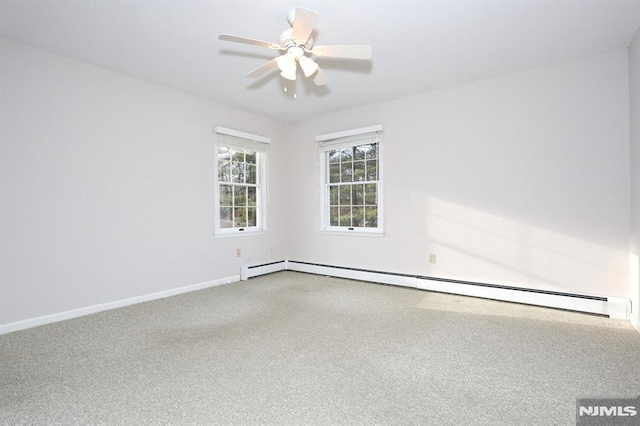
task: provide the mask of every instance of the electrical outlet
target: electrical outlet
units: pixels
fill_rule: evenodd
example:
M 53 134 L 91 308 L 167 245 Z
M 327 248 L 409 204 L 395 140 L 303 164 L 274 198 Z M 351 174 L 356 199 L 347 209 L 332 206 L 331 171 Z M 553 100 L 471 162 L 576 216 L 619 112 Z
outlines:
M 436 254 L 434 253 L 430 253 L 429 256 L 429 263 L 432 264 L 436 264 Z
M 241 257 L 241 249 L 236 249 L 236 257 Z

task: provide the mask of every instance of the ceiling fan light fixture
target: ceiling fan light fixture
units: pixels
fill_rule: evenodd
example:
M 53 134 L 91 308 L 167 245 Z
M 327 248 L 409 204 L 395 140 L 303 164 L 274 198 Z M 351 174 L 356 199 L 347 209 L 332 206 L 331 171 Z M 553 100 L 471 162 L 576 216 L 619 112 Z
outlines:
M 281 76 L 289 80 L 296 80 L 296 62 L 295 57 L 289 54 L 281 55 L 277 60 L 277 64 L 281 72 Z
M 299 61 L 300 67 L 301 67 L 305 76 L 305 77 L 309 77 L 315 73 L 319 67 L 317 63 L 310 58 L 305 56 L 301 56 L 298 61 Z
M 293 81 L 297 80 L 296 79 L 296 70 L 294 69 L 293 70 L 289 70 L 283 71 L 279 74 L 284 78 Z

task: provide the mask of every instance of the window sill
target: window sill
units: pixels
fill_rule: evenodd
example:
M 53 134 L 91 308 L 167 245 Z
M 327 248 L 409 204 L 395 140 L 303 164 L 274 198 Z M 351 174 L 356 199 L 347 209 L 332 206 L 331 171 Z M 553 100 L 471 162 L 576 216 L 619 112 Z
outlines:
M 326 235 L 348 236 L 365 237 L 375 237 L 380 238 L 384 237 L 384 231 L 376 232 L 366 232 L 348 231 L 328 230 L 322 229 L 319 233 Z
M 257 230 L 255 231 L 241 231 L 229 233 L 214 233 L 214 238 L 224 238 L 243 237 L 261 235 L 265 235 L 267 234 L 267 230 Z

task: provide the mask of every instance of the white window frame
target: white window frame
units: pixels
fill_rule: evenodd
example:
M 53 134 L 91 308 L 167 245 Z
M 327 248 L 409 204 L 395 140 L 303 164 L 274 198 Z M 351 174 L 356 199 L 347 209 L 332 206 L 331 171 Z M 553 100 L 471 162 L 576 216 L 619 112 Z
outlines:
M 356 129 L 316 136 L 318 149 L 320 176 L 319 197 L 320 203 L 320 232 L 335 235 L 368 236 L 384 237 L 384 209 L 383 186 L 383 125 L 376 125 Z M 328 180 L 329 176 L 327 157 L 329 151 L 341 148 L 363 145 L 369 143 L 378 143 L 378 185 L 377 190 L 378 224 L 376 228 L 334 226 L 330 225 Z
M 267 137 L 244 132 L 219 126 L 214 126 L 214 178 L 215 182 L 214 199 L 214 236 L 218 238 L 266 234 L 267 230 L 268 185 L 267 175 L 268 155 L 268 149 L 271 139 Z M 256 203 L 257 207 L 256 227 L 249 226 L 242 228 L 222 228 L 220 221 L 220 183 L 218 179 L 218 146 L 229 146 L 234 148 L 251 150 L 256 152 L 256 159 L 257 171 L 260 182 Z

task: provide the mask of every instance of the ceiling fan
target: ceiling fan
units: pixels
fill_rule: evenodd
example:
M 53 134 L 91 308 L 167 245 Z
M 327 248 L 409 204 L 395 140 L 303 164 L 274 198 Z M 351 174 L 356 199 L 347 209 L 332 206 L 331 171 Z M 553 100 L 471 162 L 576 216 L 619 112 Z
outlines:
M 298 7 L 289 13 L 288 21 L 292 28 L 284 30 L 280 35 L 278 44 L 229 34 L 221 34 L 218 38 L 221 40 L 254 45 L 280 51 L 280 55 L 247 74 L 248 77 L 256 78 L 260 77 L 276 66 L 280 69 L 282 78 L 295 81 L 297 73 L 297 65 L 299 65 L 305 77 L 312 77 L 315 84 L 319 86 L 324 85 L 328 82 L 327 76 L 318 65 L 310 56 L 356 59 L 370 59 L 372 52 L 371 46 L 363 45 L 339 45 L 313 46 L 312 32 L 319 16 L 318 12 L 302 7 Z

